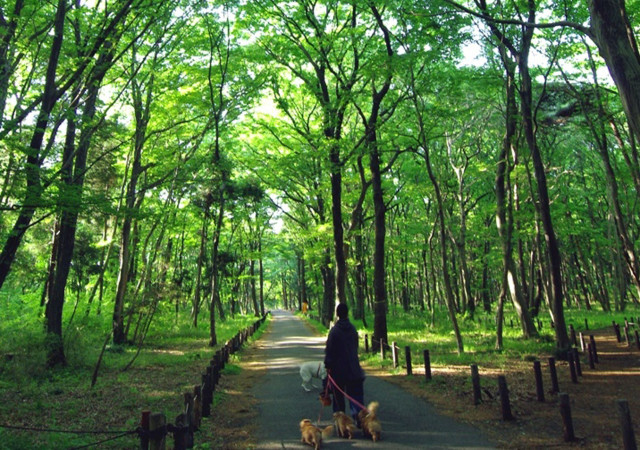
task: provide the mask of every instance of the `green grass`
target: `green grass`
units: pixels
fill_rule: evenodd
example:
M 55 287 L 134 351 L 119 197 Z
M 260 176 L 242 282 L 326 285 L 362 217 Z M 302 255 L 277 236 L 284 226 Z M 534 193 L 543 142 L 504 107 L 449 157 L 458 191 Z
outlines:
M 65 350 L 68 366 L 46 371 L 45 336 L 39 319 L 32 319 L 31 312 L 23 317 L 28 326 L 16 328 L 18 318 L 0 322 L 0 334 L 3 338 L 0 342 L 0 425 L 23 425 L 40 428 L 84 430 L 132 430 L 137 427 L 143 410 L 165 413 L 171 423 L 183 408 L 183 394 L 201 382 L 201 377 L 217 349 L 239 331 L 256 322 L 254 316 L 239 316 L 215 323 L 219 347 L 209 347 L 208 321 L 204 316 L 199 328 L 193 328 L 187 310 L 176 318 L 175 313 L 157 314 L 142 349 L 129 371 L 122 371 L 137 353 L 137 346 L 112 346 L 104 355 L 96 386 L 91 388 L 91 377 L 110 325 L 110 317 L 77 318 L 65 331 Z M 0 427 L 0 449 L 31 449 L 67 448 L 89 444 L 111 436 L 16 431 Z M 136 448 L 138 444 L 137 436 L 131 436 L 103 445 L 98 448 Z M 239 370 L 232 360 L 224 370 L 228 375 Z M 256 339 L 264 329 L 264 325 L 251 339 Z M 19 310 L 17 315 L 22 316 L 23 310 Z

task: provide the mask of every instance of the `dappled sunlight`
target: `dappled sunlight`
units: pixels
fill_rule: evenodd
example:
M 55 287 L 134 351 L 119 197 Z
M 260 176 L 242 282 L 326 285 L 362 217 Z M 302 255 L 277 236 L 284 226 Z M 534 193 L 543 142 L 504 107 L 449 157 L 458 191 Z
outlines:
M 583 373 L 583 377 L 585 375 L 589 378 L 596 378 L 600 376 L 603 377 L 613 376 L 620 377 L 631 377 L 640 375 L 640 368 L 625 368 L 624 371 L 611 371 L 598 369 L 598 372 L 593 372 Z
M 173 399 L 178 394 L 174 391 L 164 390 L 155 390 L 151 391 L 147 391 L 146 395 L 147 397 L 159 400 L 169 399 Z
M 326 341 L 311 337 L 292 336 L 289 339 L 271 343 L 268 347 L 277 347 L 281 348 L 294 347 L 301 347 L 316 348 L 323 349 Z
M 177 356 L 181 356 L 185 355 L 185 352 L 183 351 L 178 350 L 174 349 L 151 349 L 147 351 L 148 353 L 159 354 L 163 354 Z
M 288 357 L 286 358 L 279 358 L 269 359 L 266 363 L 267 367 L 270 369 L 289 368 L 296 367 L 296 368 L 300 365 L 303 360 L 299 358 Z

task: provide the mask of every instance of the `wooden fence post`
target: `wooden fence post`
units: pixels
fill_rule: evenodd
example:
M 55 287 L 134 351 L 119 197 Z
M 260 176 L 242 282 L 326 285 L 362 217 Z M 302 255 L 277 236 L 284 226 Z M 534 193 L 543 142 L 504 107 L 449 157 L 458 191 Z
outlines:
M 480 380 L 478 368 L 477 364 L 470 364 L 471 374 L 471 378 L 473 389 L 473 400 L 475 406 L 481 403 L 481 395 Z
M 536 388 L 537 397 L 538 401 L 543 402 L 545 401 L 542 376 L 541 365 L 540 361 L 534 361 L 533 365 Z
M 500 398 L 501 402 L 502 416 L 505 421 L 514 419 L 511 410 L 510 406 L 509 393 L 505 376 L 499 374 L 498 379 L 498 385 Z
M 166 444 L 166 416 L 162 413 L 152 413 L 149 418 L 149 450 L 165 450 Z
M 430 359 L 430 355 L 429 350 L 424 350 L 423 352 L 423 356 L 425 368 L 425 379 L 428 383 L 432 378 Z
M 588 343 L 587 345 L 587 349 L 589 366 L 591 369 L 595 369 L 595 363 L 592 346 L 591 343 Z
M 612 324 L 615 336 L 616 336 L 618 344 L 619 343 L 622 341 L 620 330 L 620 329 L 619 325 L 614 321 L 613 320 Z
M 200 428 L 202 416 L 202 389 L 201 385 L 195 385 L 193 393 L 194 401 L 194 430 L 196 431 Z
M 151 412 L 146 410 L 142 412 L 140 426 L 143 431 L 140 437 L 140 450 L 148 450 L 149 444 L 149 438 L 148 434 L 150 425 L 149 421 Z
M 564 440 L 567 442 L 574 441 L 575 437 L 572 419 L 570 401 L 568 393 L 559 393 L 560 406 L 560 410 L 563 423 L 563 428 Z
M 211 413 L 211 402 L 209 401 L 210 391 L 208 372 L 208 367 L 207 369 L 207 373 L 203 374 L 202 377 L 201 402 L 201 411 L 202 417 L 209 417 Z
M 616 400 L 617 409 L 619 414 L 623 437 L 623 448 L 626 450 L 637 450 L 637 447 L 634 433 L 633 426 L 631 419 L 628 401 L 623 399 Z
M 407 375 L 412 375 L 412 368 L 411 355 L 411 351 L 410 346 L 405 346 L 405 359 L 406 365 Z
M 175 425 L 173 428 L 173 432 L 174 450 L 185 450 L 193 446 L 189 447 L 187 430 L 188 428 L 188 421 L 186 413 L 181 413 L 176 417 L 175 421 Z
M 555 394 L 559 392 L 559 389 L 557 373 L 555 363 L 555 358 L 553 357 L 549 357 L 548 359 L 549 367 L 551 382 L 551 392 Z
M 593 354 L 594 361 L 595 363 L 599 363 L 599 359 L 598 357 L 596 344 L 595 340 L 594 335 L 590 335 L 590 342 Z
M 570 372 L 571 379 L 572 383 L 577 384 L 578 382 L 576 367 L 573 351 L 570 349 L 567 353 Z
M 368 353 L 369 351 L 369 345 L 368 334 L 365 334 L 364 337 L 364 341 L 365 353 Z
M 573 354 L 573 357 L 577 376 L 581 377 L 582 375 L 580 356 L 579 352 L 577 348 L 572 348 L 574 349 L 570 350 Z
M 192 392 L 184 392 L 184 399 L 186 423 L 187 430 L 186 435 L 187 435 L 186 439 L 187 447 L 189 448 L 193 447 L 193 434 L 195 427 L 195 415 L 194 398 Z
M 218 383 L 220 378 L 220 366 L 219 364 L 215 364 L 214 363 L 212 372 L 213 374 L 213 385 L 215 389 L 215 385 L 216 387 Z

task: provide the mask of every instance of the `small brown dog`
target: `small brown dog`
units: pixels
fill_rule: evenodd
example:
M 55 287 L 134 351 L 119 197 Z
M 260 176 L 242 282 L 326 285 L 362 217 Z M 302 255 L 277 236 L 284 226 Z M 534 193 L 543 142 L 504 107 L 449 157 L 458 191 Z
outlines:
M 377 411 L 379 406 L 379 402 L 373 401 L 368 406 L 367 410 L 361 410 L 358 414 L 358 418 L 365 436 L 370 436 L 374 442 L 380 440 L 381 436 L 381 425 L 377 417 Z
M 338 436 L 345 438 L 352 439 L 354 431 L 356 430 L 356 426 L 354 425 L 353 420 L 342 411 L 338 411 L 333 414 L 334 421 L 336 425 L 338 432 Z
M 333 432 L 333 425 L 330 425 L 324 428 L 323 430 L 317 427 L 312 424 L 311 420 L 307 419 L 303 419 L 300 423 L 301 441 L 306 444 L 313 446 L 315 450 L 321 449 L 322 438 L 327 438 L 331 436 Z

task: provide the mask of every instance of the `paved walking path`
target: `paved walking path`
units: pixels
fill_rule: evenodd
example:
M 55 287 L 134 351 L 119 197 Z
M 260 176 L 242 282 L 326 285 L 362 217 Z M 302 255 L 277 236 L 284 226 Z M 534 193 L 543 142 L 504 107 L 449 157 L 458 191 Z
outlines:
M 258 424 L 258 449 L 307 449 L 312 448 L 301 443 L 298 425 L 301 419 L 308 418 L 315 424 L 321 414 L 320 426 L 331 424 L 331 407 L 322 408 L 317 398 L 319 391 L 308 393 L 302 389 L 298 366 L 304 361 L 322 361 L 326 337 L 315 337 L 301 319 L 286 311 L 274 311 L 268 331 L 261 338 L 258 361 L 263 361 L 268 371 L 253 388 L 251 394 L 257 398 L 259 411 Z M 380 404 L 378 415 L 382 425 L 382 440 L 375 443 L 363 438 L 359 430 L 352 441 L 334 436 L 323 441 L 323 449 L 373 448 L 377 450 L 424 449 L 485 449 L 496 448 L 477 429 L 437 414 L 432 406 L 422 400 L 411 395 L 394 385 L 369 375 L 364 384 L 365 404 L 376 399 Z M 319 385 L 318 381 L 314 379 L 314 384 Z

